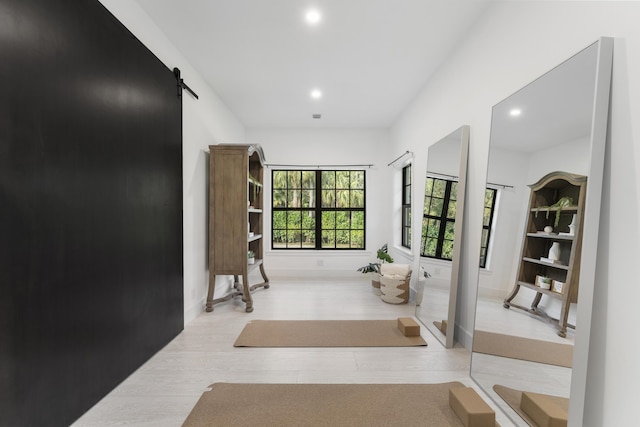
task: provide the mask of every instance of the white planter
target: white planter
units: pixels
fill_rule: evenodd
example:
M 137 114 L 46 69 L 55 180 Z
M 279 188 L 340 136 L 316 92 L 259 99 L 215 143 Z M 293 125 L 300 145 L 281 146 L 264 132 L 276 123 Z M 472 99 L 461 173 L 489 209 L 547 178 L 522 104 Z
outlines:
M 381 299 L 385 302 L 393 304 L 404 304 L 408 302 L 409 290 L 409 284 L 406 276 L 400 275 L 381 275 Z
M 418 280 L 416 283 L 416 304 L 417 306 L 421 305 L 424 295 L 424 288 L 426 284 L 426 279 L 423 275 L 418 278 Z

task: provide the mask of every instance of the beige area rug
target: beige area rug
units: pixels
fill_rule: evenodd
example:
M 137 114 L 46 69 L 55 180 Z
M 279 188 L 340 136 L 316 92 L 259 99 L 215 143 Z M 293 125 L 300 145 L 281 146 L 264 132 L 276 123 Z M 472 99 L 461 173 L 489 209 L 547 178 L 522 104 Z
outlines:
M 459 382 L 437 384 L 240 384 L 218 383 L 211 385 L 211 391 L 205 391 L 184 423 L 183 427 L 210 426 L 260 426 L 333 427 L 340 426 L 351 427 L 400 426 L 407 427 L 416 426 L 459 427 L 464 425 L 449 406 L 449 387 L 465 387 Z
M 397 326 L 397 319 L 393 320 L 255 320 L 248 322 L 234 344 L 235 347 L 390 347 L 427 346 L 426 341 L 421 337 L 405 337 Z
M 538 424 L 534 421 L 520 408 L 520 404 L 522 396 L 522 391 L 497 384 L 493 386 L 493 390 L 522 418 L 529 426 L 538 427 Z M 566 407 L 568 410 L 568 399 L 554 396 L 556 398 L 560 400 Z
M 529 361 L 571 368 L 573 355 L 573 345 L 557 343 L 489 332 L 475 329 L 473 341 L 473 351 L 475 352 Z

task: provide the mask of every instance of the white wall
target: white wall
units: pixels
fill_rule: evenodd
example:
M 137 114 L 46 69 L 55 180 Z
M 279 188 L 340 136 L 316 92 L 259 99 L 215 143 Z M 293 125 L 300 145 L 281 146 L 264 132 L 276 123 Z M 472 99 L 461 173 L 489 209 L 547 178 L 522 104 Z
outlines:
M 208 156 L 204 151 L 211 144 L 229 140 L 234 141 L 244 141 L 244 127 L 176 48 L 135 2 L 124 0 L 99 0 L 117 18 L 170 69 L 177 67 L 181 70 L 182 78 L 200 96 L 198 101 L 185 91 L 183 95 L 183 196 L 184 250 L 184 287 L 185 325 L 202 312 L 208 284 L 207 213 L 207 190 Z M 216 296 L 225 291 L 225 285 L 216 290 Z M 226 280 L 220 280 L 226 285 Z
M 640 346 L 634 328 L 640 321 L 640 312 L 636 309 L 640 291 L 634 266 L 640 258 L 639 213 L 640 198 L 638 170 L 640 163 L 640 137 L 633 133 L 640 120 L 640 27 L 637 22 L 640 15 L 640 2 L 535 2 L 519 1 L 496 3 L 475 27 L 471 28 L 468 37 L 426 86 L 392 129 L 392 144 L 396 151 L 408 149 L 416 152 L 416 158 L 426 157 L 426 146 L 463 124 L 471 126 L 468 180 L 467 218 L 464 228 L 465 246 L 462 257 L 462 281 L 464 285 L 458 296 L 459 327 L 471 330 L 476 289 L 482 209 L 483 184 L 485 180 L 492 106 L 602 36 L 615 36 L 610 135 L 605 162 L 602 211 L 596 275 L 595 307 L 592 322 L 586 402 L 585 425 L 596 426 L 630 425 L 636 417 L 637 394 L 629 387 L 640 382 L 640 368 L 637 363 Z
M 640 382 L 640 370 L 636 364 L 640 342 L 634 338 L 633 327 L 640 322 L 640 314 L 636 308 L 640 287 L 636 286 L 634 265 L 640 257 L 638 217 L 640 207 L 638 166 L 640 162 L 640 138 L 633 133 L 640 119 L 640 27 L 637 23 L 640 12 L 639 2 L 504 2 L 496 4 L 475 27 L 471 28 L 467 40 L 461 44 L 394 126 L 391 133 L 392 146 L 385 147 L 386 133 L 382 131 L 342 131 L 250 130 L 246 139 L 242 125 L 222 103 L 168 40 L 136 5 L 125 0 L 100 0 L 170 68 L 179 66 L 187 83 L 202 97 L 196 101 L 184 95 L 184 147 L 185 299 L 186 323 L 199 312 L 206 287 L 206 157 L 202 150 L 209 144 L 222 141 L 254 141 L 263 143 L 269 161 L 275 163 L 308 163 L 311 157 L 329 163 L 375 163 L 376 167 L 368 172 L 368 228 L 367 251 L 344 260 L 298 254 L 285 260 L 268 253 L 274 268 L 282 268 L 292 260 L 317 269 L 320 262 L 345 271 L 374 257 L 376 248 L 393 234 L 391 204 L 384 203 L 385 195 L 392 194 L 392 187 L 386 179 L 393 170 L 385 165 L 407 149 L 415 152 L 414 176 L 424 176 L 427 147 L 463 124 L 471 125 L 468 182 L 467 218 L 465 222 L 462 281 L 466 285 L 459 293 L 459 326 L 471 329 L 478 261 L 483 196 L 492 106 L 603 35 L 615 37 L 610 137 L 607 151 L 595 299 L 585 420 L 590 425 L 626 425 L 635 418 L 636 394 L 626 386 Z M 349 150 L 348 158 L 335 158 L 346 147 L 368 148 L 365 140 L 374 141 L 375 152 Z
M 248 128 L 246 134 L 248 141 L 262 144 L 267 164 L 292 165 L 306 165 L 313 169 L 318 165 L 359 165 L 374 164 L 372 168 L 366 167 L 366 228 L 366 251 L 336 251 L 272 250 L 268 239 L 264 243 L 265 257 L 265 269 L 270 277 L 284 276 L 343 275 L 358 275 L 357 268 L 375 261 L 377 248 L 386 242 L 384 235 L 390 215 L 382 196 L 390 193 L 391 186 L 387 178 L 392 168 L 386 166 L 395 156 L 389 150 L 389 135 L 387 130 L 363 129 L 256 129 Z M 265 200 L 264 236 L 271 236 L 271 201 L 268 194 Z M 286 166 L 265 169 L 265 186 L 270 189 L 271 169 L 286 169 Z

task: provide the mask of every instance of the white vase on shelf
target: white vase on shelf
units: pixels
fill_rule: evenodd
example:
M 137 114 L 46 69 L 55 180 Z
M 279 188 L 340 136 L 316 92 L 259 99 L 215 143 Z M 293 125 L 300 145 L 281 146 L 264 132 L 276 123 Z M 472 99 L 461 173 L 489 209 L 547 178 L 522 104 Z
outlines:
M 558 261 L 560 258 L 560 246 L 559 242 L 553 242 L 553 243 L 549 251 L 548 258 L 553 261 Z
M 573 214 L 572 221 L 569 225 L 569 235 L 571 236 L 575 236 L 575 230 L 577 218 L 577 214 Z

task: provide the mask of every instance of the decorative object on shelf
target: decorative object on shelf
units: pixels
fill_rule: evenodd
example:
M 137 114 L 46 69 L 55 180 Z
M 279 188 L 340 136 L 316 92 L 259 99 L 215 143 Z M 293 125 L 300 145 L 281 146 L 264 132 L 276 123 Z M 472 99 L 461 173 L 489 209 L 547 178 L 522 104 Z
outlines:
M 248 264 L 255 264 L 255 255 L 254 251 L 250 250 L 248 252 Z
M 553 231 L 553 227 L 551 226 L 545 226 L 544 228 L 544 232 L 548 233 L 552 233 Z
M 384 263 L 393 263 L 394 261 L 392 257 L 388 253 L 388 246 L 386 242 L 381 248 L 377 250 L 377 258 L 378 262 L 369 264 L 356 269 L 364 274 L 371 273 L 372 275 L 372 286 L 377 295 L 379 295 L 380 283 L 380 266 Z
M 552 209 L 557 209 L 554 222 L 554 227 L 558 227 L 560 218 L 560 210 L 563 208 L 573 206 L 573 199 L 570 197 L 562 197 L 555 203 L 549 206 L 540 206 L 535 208 L 536 218 L 538 213 L 541 209 L 546 211 L 546 218 L 547 220 Z
M 552 279 L 548 277 L 542 276 L 536 276 L 536 286 L 540 287 L 542 289 L 549 290 L 551 287 L 552 283 Z
M 257 200 L 262 185 L 258 179 L 256 179 L 249 171 L 248 176 L 248 181 L 251 185 L 252 191 L 252 196 L 251 200 Z M 253 207 L 250 200 L 249 203 L 250 207 Z
M 549 250 L 548 257 L 551 261 L 559 261 L 560 259 L 560 243 L 558 242 L 553 242 Z
M 564 236 L 575 236 L 575 231 L 577 218 L 577 214 L 573 214 L 572 220 L 570 224 L 568 225 L 569 231 L 570 232 L 560 232 L 559 235 Z
M 554 280 L 553 279 L 551 290 L 554 292 L 561 294 L 564 292 L 565 283 L 560 281 Z

